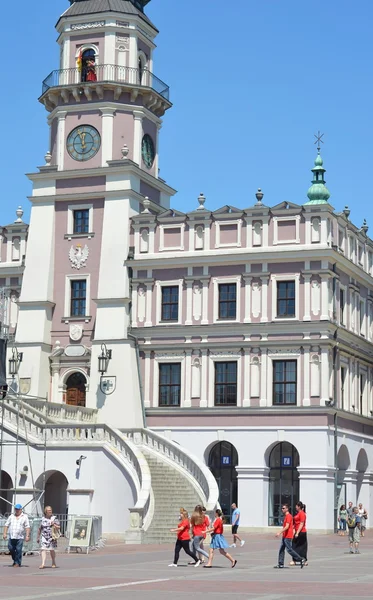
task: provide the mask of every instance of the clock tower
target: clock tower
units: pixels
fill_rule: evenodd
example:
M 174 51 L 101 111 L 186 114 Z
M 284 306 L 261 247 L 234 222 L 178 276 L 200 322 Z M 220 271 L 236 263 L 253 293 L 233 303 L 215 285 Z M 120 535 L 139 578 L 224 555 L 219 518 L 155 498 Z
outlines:
M 100 420 L 128 427 L 143 425 L 135 348 L 127 332 L 130 308 L 129 278 L 125 264 L 129 250 L 130 218 L 143 209 L 143 201 L 154 214 L 166 210 L 175 191 L 159 178 L 159 133 L 164 113 L 171 107 L 168 86 L 154 74 L 153 54 L 157 29 L 144 12 L 149 0 L 70 0 L 70 5 L 57 22 L 60 65 L 43 81 L 40 101 L 47 110 L 50 135 L 44 166 L 28 176 L 33 181 L 32 206 L 27 258 L 20 301 L 16 345 L 24 353 L 19 376 L 30 381 L 30 394 L 72 404 L 101 409 Z M 111 355 L 104 372 L 98 370 L 98 356 Z

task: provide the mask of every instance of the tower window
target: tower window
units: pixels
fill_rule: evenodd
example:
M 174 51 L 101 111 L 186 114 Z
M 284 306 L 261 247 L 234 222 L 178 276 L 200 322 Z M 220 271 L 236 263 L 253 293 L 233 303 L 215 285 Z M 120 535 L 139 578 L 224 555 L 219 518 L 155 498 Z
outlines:
M 85 279 L 83 280 L 71 280 L 71 295 L 70 316 L 75 316 L 80 317 L 86 315 L 86 293 L 87 283 Z
M 89 233 L 89 209 L 85 209 L 81 210 L 75 210 L 73 213 L 73 234 L 85 233 Z
M 97 81 L 96 66 L 96 55 L 94 49 L 88 49 L 83 52 L 81 57 L 82 61 L 81 72 L 81 82 Z

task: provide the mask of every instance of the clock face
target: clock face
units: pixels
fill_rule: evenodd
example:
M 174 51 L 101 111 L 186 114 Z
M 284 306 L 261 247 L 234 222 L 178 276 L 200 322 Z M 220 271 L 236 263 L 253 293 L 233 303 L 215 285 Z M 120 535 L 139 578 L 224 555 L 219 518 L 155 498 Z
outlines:
M 78 127 L 77 127 L 71 131 L 67 139 L 67 150 L 69 154 L 74 160 L 81 161 L 86 161 L 94 157 L 100 148 L 101 140 L 99 132 L 93 127 L 89 125 L 83 125 Z
M 155 156 L 155 150 L 153 141 L 149 134 L 145 134 L 142 141 L 142 157 L 146 167 L 150 169 L 153 165 L 154 160 Z

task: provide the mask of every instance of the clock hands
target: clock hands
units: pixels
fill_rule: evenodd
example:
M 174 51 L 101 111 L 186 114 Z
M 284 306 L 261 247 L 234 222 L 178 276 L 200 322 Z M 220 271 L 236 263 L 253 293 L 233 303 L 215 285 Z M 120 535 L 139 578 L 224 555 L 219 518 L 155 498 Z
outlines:
M 85 140 L 86 134 L 86 133 L 78 129 L 78 134 L 81 140 L 81 145 L 83 150 L 86 146 Z

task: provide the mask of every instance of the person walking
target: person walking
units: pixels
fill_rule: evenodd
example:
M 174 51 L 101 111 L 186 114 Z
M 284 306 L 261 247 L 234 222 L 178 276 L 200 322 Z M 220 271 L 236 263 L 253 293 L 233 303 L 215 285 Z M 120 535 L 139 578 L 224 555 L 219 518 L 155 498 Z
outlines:
M 201 562 L 198 558 L 196 554 L 190 550 L 190 523 L 187 511 L 183 511 L 180 516 L 180 521 L 177 527 L 169 530 L 172 532 L 177 534 L 177 538 L 175 546 L 174 557 L 173 563 L 169 564 L 169 567 L 177 567 L 181 549 L 194 560 L 193 565 L 197 568 Z
M 294 530 L 294 535 L 292 547 L 305 561 L 305 566 L 308 565 L 307 559 L 308 547 L 307 533 L 306 520 L 306 506 L 300 501 L 295 505 L 296 513 L 293 520 Z M 297 561 L 293 560 L 289 565 L 295 565 Z
M 348 508 L 346 509 L 347 513 L 347 517 L 351 517 L 353 513 L 354 509 L 353 507 L 353 503 L 350 501 L 348 504 Z
M 347 526 L 347 512 L 345 504 L 342 504 L 339 510 L 338 522 L 339 524 L 339 535 L 344 537 Z
M 236 547 L 236 545 L 237 539 L 240 543 L 240 547 L 244 546 L 245 542 L 245 541 L 240 538 L 237 533 L 240 522 L 240 511 L 235 503 L 232 503 L 231 507 L 232 509 L 232 528 L 233 542 L 230 547 Z
M 294 561 L 300 563 L 301 568 L 303 568 L 306 562 L 292 547 L 292 542 L 294 535 L 293 518 L 289 511 L 289 504 L 282 504 L 282 512 L 284 516 L 283 527 L 281 531 L 276 534 L 276 537 L 280 537 L 282 535 L 278 558 L 278 564 L 274 568 L 280 569 L 284 568 L 284 560 L 285 550 L 291 555 Z
M 23 549 L 23 541 L 28 542 L 30 539 L 30 525 L 28 517 L 23 511 L 21 504 L 16 504 L 14 508 L 14 513 L 9 516 L 5 524 L 3 534 L 3 539 L 8 541 L 8 548 L 13 560 L 13 567 L 17 567 L 20 568 L 22 563 Z
M 350 554 L 360 554 L 359 548 L 361 519 L 359 515 L 358 508 L 354 506 L 353 513 L 348 517 L 347 522 L 348 529 L 349 535 Z
M 208 560 L 209 554 L 200 546 L 206 535 L 206 518 L 203 512 L 201 505 L 197 505 L 193 513 L 191 518 L 191 522 L 193 538 L 193 543 L 192 548 L 193 552 L 197 555 L 206 557 Z M 201 560 L 202 564 L 204 562 L 202 558 Z
M 53 514 L 52 507 L 46 506 L 44 510 L 44 516 L 42 519 L 38 530 L 37 543 L 41 542 L 41 552 L 42 562 L 38 569 L 44 569 L 46 560 L 47 552 L 50 552 L 52 563 L 52 568 L 56 568 L 56 558 L 57 540 L 56 538 L 60 530 L 60 524 L 57 518 Z
M 361 521 L 360 529 L 361 533 L 361 536 L 364 537 L 364 535 L 366 528 L 366 521 L 368 517 L 368 515 L 366 509 L 364 508 L 362 503 L 359 503 L 358 509 L 358 513 L 360 517 Z
M 210 527 L 211 523 L 209 516 L 207 514 L 206 509 L 203 505 L 202 510 L 202 512 L 204 517 L 205 531 L 203 540 L 201 540 L 200 547 L 201 548 L 204 550 L 204 542 L 206 538 L 207 532 L 207 531 Z M 199 555 L 199 557 L 200 559 L 202 555 Z
M 214 551 L 219 548 L 219 552 L 229 560 L 230 560 L 232 569 L 236 566 L 237 562 L 226 550 L 229 546 L 223 534 L 224 529 L 224 525 L 222 515 L 222 511 L 219 509 L 215 511 L 215 519 L 211 528 L 206 531 L 211 534 L 211 540 L 209 558 L 208 563 L 203 568 L 212 568 L 212 563 L 214 555 Z

